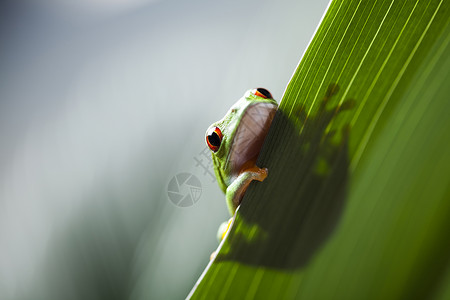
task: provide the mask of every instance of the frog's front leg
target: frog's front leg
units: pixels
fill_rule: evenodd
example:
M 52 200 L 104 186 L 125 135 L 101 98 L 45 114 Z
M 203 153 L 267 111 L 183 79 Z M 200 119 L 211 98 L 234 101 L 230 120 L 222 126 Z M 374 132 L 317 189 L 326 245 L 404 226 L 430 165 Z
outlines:
M 242 172 L 239 175 L 228 187 L 226 191 L 226 199 L 227 205 L 231 215 L 234 215 L 235 212 L 240 203 L 243 196 L 251 181 L 254 180 L 263 181 L 267 177 L 268 173 L 268 168 L 260 168 L 255 165 L 255 166 L 246 169 Z

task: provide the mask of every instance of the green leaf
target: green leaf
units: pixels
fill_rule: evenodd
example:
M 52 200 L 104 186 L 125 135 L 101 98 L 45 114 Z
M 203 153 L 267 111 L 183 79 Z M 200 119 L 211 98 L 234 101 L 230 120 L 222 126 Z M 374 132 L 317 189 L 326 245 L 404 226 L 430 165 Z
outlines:
M 257 163 L 269 169 L 269 176 L 264 182 L 251 184 L 235 217 L 234 223 L 214 261 L 209 265 L 190 294 L 193 299 L 215 299 L 288 298 L 325 299 L 446 298 L 450 293 L 450 154 L 450 22 L 448 1 L 335 1 L 331 3 L 315 35 L 288 85 Z

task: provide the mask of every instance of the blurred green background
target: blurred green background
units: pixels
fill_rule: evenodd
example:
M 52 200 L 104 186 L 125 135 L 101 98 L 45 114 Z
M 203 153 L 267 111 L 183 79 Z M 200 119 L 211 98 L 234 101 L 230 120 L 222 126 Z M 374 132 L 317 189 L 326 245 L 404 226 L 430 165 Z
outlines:
M 0 139 L 0 299 L 179 299 L 185 297 L 209 261 L 209 255 L 217 245 L 215 234 L 220 223 L 228 218 L 224 197 L 213 178 L 197 163 L 206 164 L 204 133 L 209 124 L 221 118 L 229 107 L 250 87 L 265 86 L 279 100 L 329 1 L 237 1 L 219 2 L 205 1 L 97 0 L 93 1 L 21 0 L 0 2 Z M 190 207 L 180 208 L 168 201 L 167 186 L 173 176 L 182 172 L 194 174 L 203 185 L 200 200 Z

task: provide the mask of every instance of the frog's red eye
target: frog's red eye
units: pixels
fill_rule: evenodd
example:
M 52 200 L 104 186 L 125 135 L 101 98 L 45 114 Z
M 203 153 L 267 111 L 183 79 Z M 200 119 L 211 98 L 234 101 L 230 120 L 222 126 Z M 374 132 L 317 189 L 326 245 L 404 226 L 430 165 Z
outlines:
M 254 95 L 257 96 L 261 97 L 265 99 L 271 99 L 273 98 L 271 94 L 267 89 L 262 88 L 258 88 L 254 90 Z
M 221 144 L 221 143 L 223 136 L 221 131 L 220 128 L 216 127 L 211 127 L 208 131 L 206 135 L 206 142 L 208 146 L 213 152 L 217 152 Z

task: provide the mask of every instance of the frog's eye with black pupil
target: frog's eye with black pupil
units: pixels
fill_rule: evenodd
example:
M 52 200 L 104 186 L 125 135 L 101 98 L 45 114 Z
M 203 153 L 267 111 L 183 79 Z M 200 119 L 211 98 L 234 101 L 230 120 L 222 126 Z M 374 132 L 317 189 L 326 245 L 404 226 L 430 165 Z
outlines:
M 271 94 L 267 89 L 261 88 L 257 88 L 255 92 L 255 95 L 261 97 L 265 99 L 271 99 L 273 98 Z
M 211 127 L 208 131 L 206 137 L 206 141 L 208 146 L 213 152 L 217 152 L 221 144 L 221 143 L 223 136 L 221 131 L 220 128 L 216 127 Z

